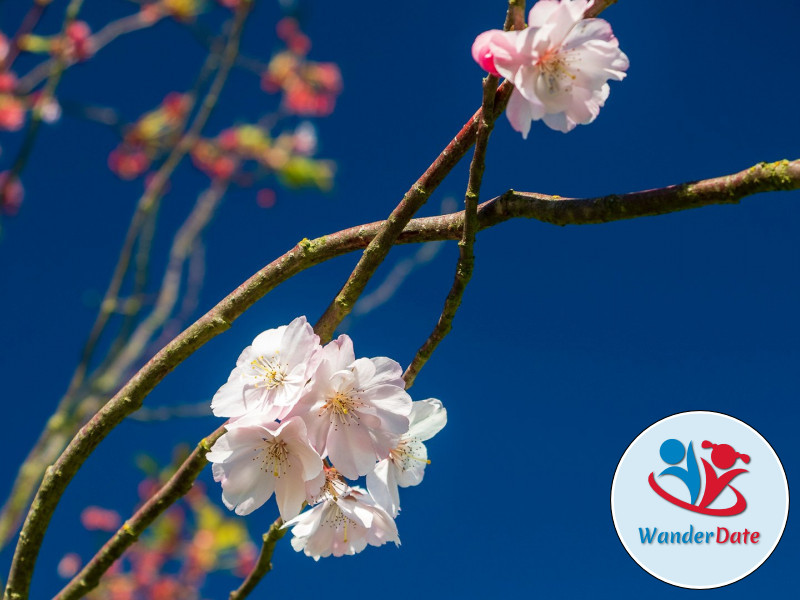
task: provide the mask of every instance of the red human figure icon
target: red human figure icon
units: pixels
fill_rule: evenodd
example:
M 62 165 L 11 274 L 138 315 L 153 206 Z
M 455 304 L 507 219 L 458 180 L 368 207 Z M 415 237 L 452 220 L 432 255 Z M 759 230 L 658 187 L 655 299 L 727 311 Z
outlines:
M 730 487 L 737 497 L 737 501 L 728 514 L 740 514 L 746 507 L 746 501 L 740 492 L 729 484 L 736 476 L 749 471 L 740 468 L 725 472 L 718 476 L 715 470 L 705 459 L 701 459 L 704 467 L 706 478 L 705 492 L 699 506 L 703 509 L 713 502 L 726 487 Z M 747 465 L 750 461 L 749 455 L 736 452 L 729 444 L 715 444 L 706 440 L 701 445 L 703 449 L 713 448 L 711 455 L 712 464 L 720 469 L 728 469 L 734 465 L 737 459 L 741 459 Z

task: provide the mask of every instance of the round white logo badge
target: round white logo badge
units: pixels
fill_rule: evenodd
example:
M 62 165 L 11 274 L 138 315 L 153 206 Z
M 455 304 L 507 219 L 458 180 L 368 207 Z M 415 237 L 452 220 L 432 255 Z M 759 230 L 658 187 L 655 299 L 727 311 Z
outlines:
M 618 536 L 630 556 L 648 573 L 672 585 L 694 589 L 705 589 L 719 587 L 738 581 L 753 572 L 768 558 L 779 542 L 787 521 L 789 506 L 788 484 L 781 462 L 768 442 L 752 427 L 728 415 L 713 412 L 697 411 L 672 415 L 648 427 L 629 446 L 621 458 L 614 476 L 611 493 L 612 516 Z

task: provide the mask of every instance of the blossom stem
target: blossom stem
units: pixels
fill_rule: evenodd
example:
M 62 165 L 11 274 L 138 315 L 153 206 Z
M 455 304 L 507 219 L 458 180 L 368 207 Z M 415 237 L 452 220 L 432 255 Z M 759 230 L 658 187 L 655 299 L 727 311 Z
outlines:
M 286 534 L 288 530 L 283 528 L 283 520 L 279 517 L 270 527 L 267 533 L 262 536 L 263 543 L 256 564 L 239 588 L 230 593 L 228 600 L 241 600 L 247 597 L 255 588 L 261 580 L 272 568 L 271 558 L 273 554 L 276 543 Z
M 55 596 L 53 600 L 74 600 L 82 597 L 98 585 L 101 577 L 108 569 L 166 509 L 190 491 L 195 480 L 207 463 L 206 456 L 212 446 L 226 432 L 224 424 L 198 444 L 193 451 L 164 485 L 142 505 L 106 543 L 74 578 Z
M 520 31 L 525 28 L 525 14 L 526 4 L 525 0 L 508 0 L 508 7 L 506 19 L 504 26 L 505 31 L 515 30 Z

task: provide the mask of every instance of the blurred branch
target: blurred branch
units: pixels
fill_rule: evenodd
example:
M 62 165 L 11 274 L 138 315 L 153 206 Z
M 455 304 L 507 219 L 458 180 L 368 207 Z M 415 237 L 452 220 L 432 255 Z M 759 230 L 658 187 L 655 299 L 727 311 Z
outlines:
M 262 536 L 263 541 L 261 550 L 255 566 L 240 587 L 230 593 L 228 600 L 242 600 L 248 596 L 255 588 L 264 576 L 272 569 L 271 558 L 273 554 L 276 543 L 286 534 L 288 530 L 283 528 L 283 520 L 279 517 L 270 527 L 267 533 Z
M 9 71 L 20 52 L 20 40 L 34 29 L 41 19 L 50 3 L 34 2 L 26 14 L 20 26 L 9 43 L 9 50 L 7 55 L 2 63 L 0 70 L 5 71 Z
M 211 416 L 212 412 L 208 401 L 204 401 L 198 403 L 182 404 L 171 406 L 165 406 L 154 408 L 143 407 L 130 416 L 131 419 L 144 422 L 165 421 L 177 418 L 183 418 L 204 417 Z
M 465 202 L 463 233 L 459 245 L 459 258 L 457 262 L 454 280 L 437 323 L 429 337 L 418 351 L 403 376 L 407 390 L 412 386 L 417 374 L 433 353 L 438 345 L 451 330 L 453 322 L 474 269 L 474 244 L 479 225 L 477 211 L 482 179 L 485 168 L 485 160 L 489 137 L 494 126 L 494 109 L 495 91 L 498 81 L 496 76 L 489 75 L 484 79 L 481 117 L 478 127 L 474 152 L 470 167 Z M 510 1 L 506 23 L 514 23 L 514 14 L 518 12 L 516 3 Z
M 215 442 L 226 432 L 224 424 L 198 444 L 194 450 L 167 482 L 132 516 L 69 583 L 55 596 L 53 600 L 74 600 L 80 598 L 97 586 L 102 576 L 111 566 L 138 538 L 155 519 L 190 490 L 195 480 L 207 463 L 206 455 Z
M 67 60 L 65 56 L 59 54 L 50 64 L 46 73 L 47 80 L 43 91 L 40 97 L 35 103 L 32 110 L 30 122 L 16 157 L 9 170 L 8 174 L 5 178 L 0 189 L 0 198 L 5 197 L 9 187 L 20 175 L 26 166 L 34 147 L 43 117 L 43 109 L 53 97 L 63 74 Z M 70 0 L 65 12 L 65 16 L 60 35 L 61 39 L 65 38 L 69 26 L 75 21 L 82 6 L 84 0 Z
M 173 312 L 180 295 L 182 275 L 186 261 L 190 255 L 196 241 L 209 223 L 227 190 L 228 180 L 214 182 L 199 198 L 191 213 L 177 233 L 173 242 L 167 267 L 156 302 L 151 312 L 136 328 L 130 336 L 126 336 L 124 344 L 116 358 L 109 366 L 103 369 L 103 373 L 93 386 L 93 389 L 102 393 L 115 388 L 128 371 L 142 355 L 146 347 Z
M 127 269 L 133 247 L 144 218 L 149 211 L 154 209 L 169 177 L 181 160 L 192 147 L 215 107 L 237 54 L 242 30 L 252 4 L 250 0 L 243 0 L 236 12 L 228 39 L 222 54 L 218 71 L 196 114 L 187 134 L 180 140 L 148 186 L 138 205 L 129 229 L 118 264 L 88 342 L 89 352 L 85 352 L 72 383 L 59 408 L 69 403 L 70 397 L 83 379 L 88 360 L 116 303 L 116 297 Z M 25 597 L 31 580 L 36 555 L 51 515 L 58 500 L 47 493 L 48 470 L 45 472 L 40 489 L 29 512 L 32 530 L 36 532 L 32 537 L 20 536 L 7 585 L 7 595 L 19 594 Z M 0 532 L 10 536 L 15 529 L 21 512 L 27 504 L 30 493 L 41 475 L 37 476 L 37 470 L 51 463 L 54 457 L 39 456 L 31 465 L 24 464 L 12 491 L 13 501 L 9 499 L 0 517 Z M 74 472 L 64 479 L 59 471 L 50 469 L 56 489 L 69 480 Z M 48 426 L 64 426 L 63 416 L 57 414 L 48 422 Z M 41 448 L 42 437 L 48 436 L 46 430 L 36 445 Z M 28 519 L 22 529 L 25 534 Z M 82 453 L 70 456 L 74 459 Z M 28 475 L 21 480 L 23 474 Z
M 154 16 L 147 17 L 141 11 L 121 18 L 108 24 L 90 37 L 90 43 L 95 53 L 119 37 L 154 25 L 166 15 L 157 12 Z M 74 59 L 64 60 L 57 58 L 52 58 L 40 63 L 18 81 L 17 90 L 21 95 L 29 93 L 48 76 L 58 62 L 62 61 L 61 70 L 65 70 L 79 62 Z

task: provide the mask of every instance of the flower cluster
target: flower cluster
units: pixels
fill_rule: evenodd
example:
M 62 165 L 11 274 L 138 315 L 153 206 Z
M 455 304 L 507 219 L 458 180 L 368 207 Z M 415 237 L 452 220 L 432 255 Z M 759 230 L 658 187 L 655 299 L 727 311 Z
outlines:
M 312 158 L 317 146 L 316 130 L 311 123 L 303 122 L 295 128 L 272 137 L 269 130 L 259 125 L 241 125 L 224 130 L 215 138 L 199 140 L 192 148 L 191 155 L 193 165 L 213 179 L 229 179 L 237 174 L 237 183 L 247 184 L 249 177 L 241 177 L 247 173 L 273 174 L 282 185 L 293 188 L 311 187 L 326 191 L 332 187 L 335 166 L 331 161 Z
M 608 79 L 622 80 L 629 65 L 627 56 L 622 52 L 608 22 L 601 19 L 583 19 L 593 0 L 539 0 L 530 11 L 527 28 L 521 31 L 490 30 L 479 35 L 472 46 L 473 59 L 486 71 L 510 80 L 515 88 L 509 101 L 506 113 L 513 128 L 527 137 L 532 121 L 541 120 L 552 129 L 568 132 L 577 125 L 590 123 L 597 117 L 609 94 Z
M 309 61 L 306 57 L 311 47 L 310 39 L 299 30 L 297 22 L 290 18 L 284 18 L 277 25 L 277 35 L 286 43 L 287 49 L 274 55 L 262 75 L 261 84 L 264 91 L 271 93 L 282 91 L 283 95 L 282 103 L 285 110 L 292 114 L 303 116 L 328 116 L 334 110 L 336 99 L 342 90 L 342 80 L 340 71 L 337 64 Z
M 186 94 L 169 92 L 159 106 L 143 115 L 126 130 L 123 140 L 110 154 L 108 160 L 109 168 L 122 179 L 130 180 L 139 176 L 147 170 L 153 160 L 172 146 L 178 138 L 183 123 L 191 106 L 191 98 Z
M 231 418 L 224 433 L 206 456 L 213 465 L 213 478 L 221 483 L 223 504 L 243 516 L 262 506 L 274 493 L 285 527 L 293 527 L 292 547 L 314 558 L 355 554 L 369 545 L 378 546 L 399 540 L 394 518 L 400 509 L 398 488 L 420 484 L 428 460 L 424 441 L 436 434 L 446 423 L 446 411 L 436 398 L 414 402 L 405 391 L 400 364 L 385 357 L 356 359 L 351 339 L 344 335 L 322 347 L 305 317 L 299 317 L 289 324 L 260 334 L 241 354 L 226 384 L 215 395 L 211 404 L 214 415 Z M 346 482 L 365 476 L 368 490 Z M 306 502 L 312 508 L 300 514 Z

